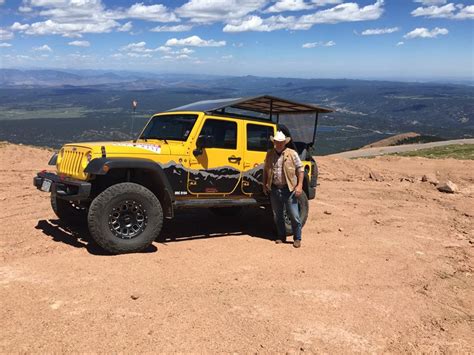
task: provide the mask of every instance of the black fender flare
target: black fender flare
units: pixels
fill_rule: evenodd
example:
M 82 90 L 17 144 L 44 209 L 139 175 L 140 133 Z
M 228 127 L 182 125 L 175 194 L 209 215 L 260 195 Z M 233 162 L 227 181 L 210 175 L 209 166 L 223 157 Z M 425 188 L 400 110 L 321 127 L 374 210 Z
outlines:
M 160 189 L 163 195 L 164 203 L 163 209 L 167 212 L 166 215 L 172 217 L 173 215 L 174 192 L 168 179 L 160 164 L 152 160 L 140 158 L 113 158 L 103 157 L 91 160 L 84 170 L 85 173 L 96 175 L 106 175 L 110 170 L 117 169 L 140 169 L 152 172 L 157 180 L 156 182 L 160 184 L 161 188 Z

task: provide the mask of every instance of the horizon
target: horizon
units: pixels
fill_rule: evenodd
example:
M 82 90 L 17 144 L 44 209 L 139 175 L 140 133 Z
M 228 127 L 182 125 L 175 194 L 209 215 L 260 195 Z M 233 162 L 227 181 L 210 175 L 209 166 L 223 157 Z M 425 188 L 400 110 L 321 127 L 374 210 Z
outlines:
M 382 80 L 407 82 L 474 81 L 472 21 L 474 14 L 473 1 L 421 0 L 361 0 L 352 2 L 339 0 L 212 0 L 148 1 L 144 2 L 100 0 L 0 0 L 1 25 L 0 30 L 0 67 L 26 70 L 33 66 L 45 69 L 70 70 L 99 70 L 208 75 L 330 79 Z
M 278 79 L 317 80 L 343 80 L 366 81 L 405 83 L 449 84 L 470 86 L 474 86 L 474 78 L 462 77 L 414 78 L 414 77 L 409 78 L 373 77 L 309 77 L 287 76 L 280 75 L 278 76 L 265 75 L 245 74 L 234 75 L 230 74 L 214 74 L 202 72 L 203 73 L 181 72 L 169 72 L 135 69 L 137 70 L 115 69 L 103 69 L 81 68 L 82 69 L 63 67 L 65 68 L 55 67 L 0 67 L 0 70 L 38 71 L 55 71 L 67 73 L 95 72 L 103 74 L 109 73 L 113 74 L 132 75 L 141 75 L 145 74 L 177 76 L 184 76 L 188 75 L 192 77 L 197 77 L 199 76 L 211 78 L 238 78 L 253 77 L 265 79 Z

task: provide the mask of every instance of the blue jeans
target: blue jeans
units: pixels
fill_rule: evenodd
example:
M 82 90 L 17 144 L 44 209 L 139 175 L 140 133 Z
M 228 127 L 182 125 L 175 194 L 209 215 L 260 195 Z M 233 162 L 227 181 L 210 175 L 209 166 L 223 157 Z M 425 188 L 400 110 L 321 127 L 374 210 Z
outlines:
M 297 197 L 295 196 L 294 192 L 290 192 L 287 186 L 280 188 L 272 185 L 270 196 L 274 219 L 277 230 L 278 239 L 285 240 L 286 238 L 286 232 L 284 216 L 284 210 L 286 207 L 287 214 L 291 221 L 292 228 L 293 232 L 294 240 L 301 240 L 302 228 Z

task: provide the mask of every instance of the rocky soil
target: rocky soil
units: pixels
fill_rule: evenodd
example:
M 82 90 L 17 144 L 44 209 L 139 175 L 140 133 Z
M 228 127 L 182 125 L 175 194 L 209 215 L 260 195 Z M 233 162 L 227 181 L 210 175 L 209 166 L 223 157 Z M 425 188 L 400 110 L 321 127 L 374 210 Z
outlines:
M 86 226 L 67 227 L 57 220 L 49 205 L 49 197 L 32 187 L 32 178 L 37 171 L 46 169 L 51 152 L 35 148 L 7 144 L 0 147 L 0 352 L 144 352 L 331 352 L 474 352 L 473 330 L 474 312 L 473 282 L 474 204 L 474 161 L 387 157 L 353 160 L 327 157 L 319 158 L 320 176 L 317 199 L 310 201 L 310 216 L 303 232 L 303 247 L 295 250 L 291 244 L 276 245 L 260 211 L 249 209 L 238 219 L 217 218 L 208 211 L 188 211 L 167 224 L 152 248 L 141 254 L 111 256 L 106 254 L 90 241 Z M 432 183 L 420 181 L 423 175 L 435 176 L 440 182 L 450 179 L 460 191 L 452 194 L 439 192 Z

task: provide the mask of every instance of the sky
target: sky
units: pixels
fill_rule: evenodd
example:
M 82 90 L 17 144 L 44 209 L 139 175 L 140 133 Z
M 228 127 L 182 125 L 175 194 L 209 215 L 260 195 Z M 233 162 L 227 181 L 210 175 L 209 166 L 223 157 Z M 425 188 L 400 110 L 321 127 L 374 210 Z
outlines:
M 0 0 L 0 68 L 50 68 L 146 71 L 160 73 L 189 73 L 198 74 L 271 76 L 276 77 L 429 80 L 449 79 L 474 80 L 474 0 L 361 0 L 350 2 L 342 0 L 182 0 L 178 1 L 70 0 Z

